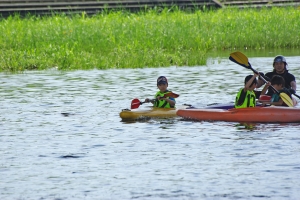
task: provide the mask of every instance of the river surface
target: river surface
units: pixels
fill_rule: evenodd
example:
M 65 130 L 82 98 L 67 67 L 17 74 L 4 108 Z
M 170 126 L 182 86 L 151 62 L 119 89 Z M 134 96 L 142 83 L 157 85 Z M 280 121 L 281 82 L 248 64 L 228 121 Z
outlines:
M 230 61 L 227 57 L 210 58 L 206 66 L 153 68 L 138 69 L 74 71 L 63 72 L 54 70 L 25 72 L 21 74 L 0 73 L 0 200 L 65 200 L 70 199 L 81 200 L 140 199 L 145 200 L 170 199 L 175 200 L 190 199 L 285 199 L 296 200 L 300 198 L 300 123 L 288 124 L 246 124 L 222 122 L 188 121 L 180 118 L 166 119 L 155 119 L 133 122 L 122 122 L 119 116 L 121 109 L 130 108 L 131 100 L 136 97 L 140 99 L 152 98 L 157 91 L 156 80 L 158 76 L 165 75 L 169 81 L 169 89 L 181 95 L 177 100 L 178 105 L 187 103 L 201 108 L 209 104 L 233 102 L 238 89 L 243 87 L 244 77 L 252 72 Z M 248 58 L 254 69 L 264 72 L 272 71 L 273 56 Z M 286 56 L 289 70 L 300 80 L 300 56 Z

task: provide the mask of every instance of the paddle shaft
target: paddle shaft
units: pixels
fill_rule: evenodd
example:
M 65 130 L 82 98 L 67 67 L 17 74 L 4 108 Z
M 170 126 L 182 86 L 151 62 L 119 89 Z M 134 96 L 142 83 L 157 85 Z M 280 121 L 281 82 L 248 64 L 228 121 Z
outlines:
M 300 100 L 300 96 L 294 93 L 293 95 L 299 98 Z
M 141 105 L 145 103 L 155 102 L 156 100 L 157 99 L 152 99 L 150 100 L 146 102 L 147 101 L 141 102 L 140 101 L 140 105 Z
M 150 99 L 152 100 L 142 102 L 138 99 L 134 99 L 133 101 L 132 99 L 131 105 L 131 109 L 135 109 L 139 107 L 141 105 L 145 103 L 151 102 L 153 103 L 157 100 L 155 99 Z M 163 98 L 170 97 L 175 98 L 179 97 L 179 95 L 175 93 L 174 93 L 171 91 L 167 92 L 169 93 L 164 94 Z
M 141 105 L 145 103 L 154 102 L 156 100 L 154 99 L 149 100 L 151 101 L 145 102 L 147 101 L 141 102 L 142 101 L 132 103 L 131 105 L 136 105 L 137 104 Z
M 250 64 L 250 68 L 254 73 L 259 74 L 259 72 L 257 70 L 253 69 L 251 65 Z M 260 74 L 260 79 L 261 79 L 265 82 L 263 83 L 267 83 L 266 79 L 262 76 Z M 274 85 L 270 85 L 270 86 L 273 90 L 274 91 L 278 94 L 280 93 L 272 86 Z

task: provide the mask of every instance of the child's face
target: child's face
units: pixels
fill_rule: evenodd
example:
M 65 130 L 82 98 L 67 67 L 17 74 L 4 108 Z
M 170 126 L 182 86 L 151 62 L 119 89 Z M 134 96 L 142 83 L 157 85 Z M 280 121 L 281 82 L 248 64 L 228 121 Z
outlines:
M 281 85 L 274 84 L 273 87 L 277 90 L 282 90 L 283 89 L 283 85 L 279 84 Z
M 157 88 L 158 86 L 158 88 L 161 92 L 165 92 L 167 89 L 168 85 L 166 84 L 165 84 L 162 83 L 158 84 Z

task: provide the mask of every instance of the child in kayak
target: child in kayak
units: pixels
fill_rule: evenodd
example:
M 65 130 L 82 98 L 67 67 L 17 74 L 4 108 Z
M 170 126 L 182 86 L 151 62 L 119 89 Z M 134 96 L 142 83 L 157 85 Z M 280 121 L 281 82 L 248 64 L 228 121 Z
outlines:
M 285 81 L 283 77 L 278 75 L 274 75 L 271 80 L 271 82 L 266 83 L 261 93 L 263 95 L 268 93 L 268 90 L 272 90 L 271 88 L 269 89 L 269 86 L 272 85 L 279 93 L 283 92 L 287 94 L 292 99 L 290 91 L 288 89 L 284 88 L 285 84 Z M 274 92 L 271 97 L 271 100 L 266 102 L 267 101 L 262 102 L 263 107 L 264 106 L 266 105 L 283 106 L 288 106 L 281 98 L 279 94 L 275 92 Z
M 257 84 L 257 80 L 256 77 L 259 76 L 258 74 L 254 73 L 254 75 L 249 75 L 245 77 L 245 84 L 244 88 L 241 88 L 237 94 L 235 101 L 235 108 L 239 108 L 254 107 L 256 106 L 256 96 L 254 90 L 255 89 Z
M 168 85 L 168 81 L 166 77 L 164 76 L 159 76 L 157 80 L 157 86 L 159 90 L 155 95 L 155 101 L 151 101 L 151 100 L 147 98 L 146 97 L 145 102 L 150 102 L 152 103 L 154 107 L 165 108 L 174 108 L 176 103 L 175 99 L 172 97 L 163 97 L 168 95 L 165 94 L 172 92 L 168 90 L 167 91 Z

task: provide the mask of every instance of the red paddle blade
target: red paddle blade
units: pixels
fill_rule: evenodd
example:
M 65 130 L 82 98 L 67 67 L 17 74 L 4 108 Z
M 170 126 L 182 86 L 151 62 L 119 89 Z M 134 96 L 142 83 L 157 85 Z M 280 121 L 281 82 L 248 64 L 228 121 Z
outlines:
M 139 107 L 141 103 L 139 99 L 136 98 L 132 100 L 131 105 L 131 109 L 135 109 Z
M 170 93 L 167 93 L 163 96 L 166 97 L 171 97 L 175 98 L 179 97 L 179 95 L 172 92 L 168 92 Z

